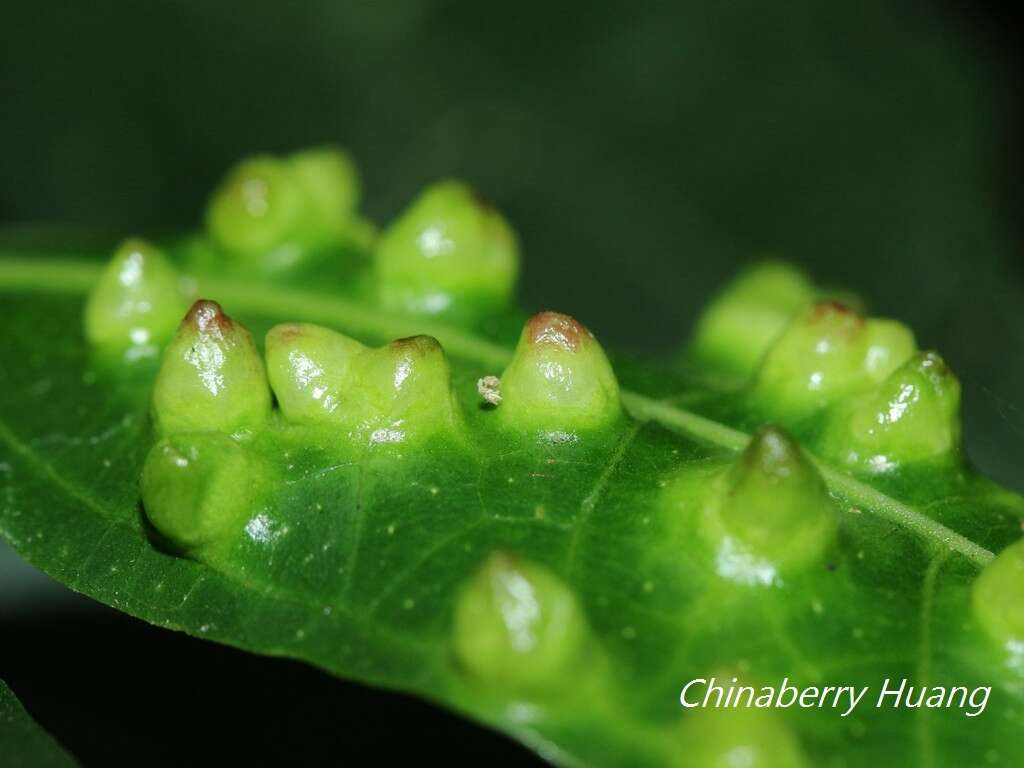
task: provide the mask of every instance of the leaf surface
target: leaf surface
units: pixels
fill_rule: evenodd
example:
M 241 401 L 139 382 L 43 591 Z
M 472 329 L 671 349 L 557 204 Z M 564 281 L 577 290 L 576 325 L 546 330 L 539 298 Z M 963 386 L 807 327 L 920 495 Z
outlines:
M 492 427 L 497 410 L 482 408 L 475 382 L 502 370 L 511 358 L 519 317 L 480 322 L 429 320 L 381 309 L 357 290 L 307 283 L 272 284 L 235 275 L 200 276 L 197 294 L 215 298 L 259 337 L 284 320 L 316 322 L 375 345 L 419 333 L 439 339 L 452 365 L 452 384 L 470 440 L 440 438 L 378 451 L 351 448 L 341 440 L 285 430 L 252 444 L 270 479 L 227 549 L 190 558 L 173 553 L 153 532 L 140 503 L 139 474 L 156 437 L 149 417 L 155 366 L 117 367 L 97 358 L 81 337 L 82 303 L 101 266 L 86 260 L 8 254 L 0 263 L 0 283 L 8 324 L 3 353 L 0 422 L 5 492 L 0 529 L 17 551 L 60 581 L 96 599 L 153 623 L 261 653 L 304 659 L 338 675 L 422 695 L 510 733 L 555 763 L 603 765 L 710 765 L 732 750 L 747 749 L 763 765 L 970 765 L 983 759 L 1008 765 L 1020 750 L 1024 701 L 1020 669 L 986 633 L 971 599 L 978 573 L 1020 536 L 1021 500 L 960 466 L 917 465 L 879 476 L 816 456 L 827 443 L 821 415 L 797 418 L 744 390 L 725 385 L 729 371 L 704 358 L 685 370 L 623 361 L 616 366 L 627 416 L 619 422 L 560 441 Z M 578 600 L 586 650 L 530 686 L 480 678 L 461 651 L 457 616 L 462 593 L 496 551 L 542 566 Z M 835 541 L 789 569 L 774 566 L 804 557 L 799 538 L 767 560 L 726 549 L 713 521 L 757 428 L 779 422 L 802 442 L 836 509 Z M 868 686 L 869 692 L 853 713 L 829 704 L 773 709 L 682 709 L 679 690 L 687 681 L 712 677 L 760 686 Z M 917 686 L 993 687 L 984 713 L 968 718 L 964 709 L 875 706 L 883 682 Z
M 0 751 L 6 764 L 22 766 L 26 768 L 58 768 L 74 766 L 78 764 L 44 731 L 33 721 L 13 692 L 4 682 L 0 680 Z

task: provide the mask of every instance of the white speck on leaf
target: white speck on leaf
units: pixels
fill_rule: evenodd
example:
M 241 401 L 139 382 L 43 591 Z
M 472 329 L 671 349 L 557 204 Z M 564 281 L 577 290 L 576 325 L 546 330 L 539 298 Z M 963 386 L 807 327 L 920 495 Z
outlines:
M 477 390 L 479 394 L 485 402 L 496 407 L 502 402 L 501 387 L 500 379 L 492 374 L 479 379 L 477 383 Z

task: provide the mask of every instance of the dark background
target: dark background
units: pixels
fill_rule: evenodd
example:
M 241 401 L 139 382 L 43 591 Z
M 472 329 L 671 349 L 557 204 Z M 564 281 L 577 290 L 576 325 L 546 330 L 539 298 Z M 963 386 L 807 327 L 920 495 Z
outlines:
M 938 348 L 963 378 L 968 450 L 982 469 L 1020 490 L 1024 428 L 1024 263 L 1021 258 L 1022 118 L 1020 14 L 993 3 L 943 1 L 592 3 L 106 1 L 4 3 L 0 20 L 0 240 L 28 245 L 174 233 L 195 226 L 212 183 L 241 155 L 331 141 L 350 147 L 364 171 L 366 211 L 381 223 L 394 216 L 423 184 L 448 174 L 469 179 L 504 210 L 520 232 L 524 254 L 523 303 L 571 311 L 617 348 L 652 355 L 682 343 L 701 304 L 739 265 L 757 255 L 776 254 L 805 265 L 820 282 L 853 288 L 878 312 L 909 321 L 923 345 Z M 422 758 L 460 763 L 533 762 L 524 751 L 424 704 L 342 683 L 293 662 L 263 659 L 143 625 L 71 595 L 0 550 L 0 671 L 33 713 L 91 766 L 130 760 L 153 764 L 210 761 L 220 752 L 236 761 L 279 763 L 397 761 L 410 744 Z

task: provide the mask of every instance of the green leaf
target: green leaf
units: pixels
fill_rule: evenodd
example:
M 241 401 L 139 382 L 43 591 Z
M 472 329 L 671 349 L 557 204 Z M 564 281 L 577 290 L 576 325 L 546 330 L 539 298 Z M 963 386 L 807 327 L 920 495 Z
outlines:
M 13 692 L 4 681 L 0 680 L 0 752 L 5 764 L 21 766 L 25 768 L 55 768 L 61 766 L 74 766 L 78 763 L 62 749 L 56 741 L 36 724 L 25 710 Z
M 371 271 L 350 279 L 267 279 L 193 258 L 207 245 L 194 240 L 174 253 L 197 269 L 192 294 L 217 301 L 196 303 L 161 360 L 124 345 L 125 333 L 104 333 L 121 347 L 82 344 L 82 304 L 103 266 L 83 260 L 10 254 L 0 262 L 0 283 L 8 318 L 0 416 L 6 492 L 0 530 L 24 557 L 71 587 L 147 621 L 257 652 L 303 659 L 341 676 L 422 695 L 517 737 L 557 764 L 636 765 L 755 765 L 963 765 L 1011 760 L 1022 748 L 1024 689 L 1020 656 L 1024 594 L 1018 551 L 1023 501 L 972 472 L 959 449 L 958 386 L 937 356 L 918 352 L 908 329 L 825 302 L 809 284 L 784 302 L 749 279 L 713 302 L 684 368 L 609 361 L 588 330 L 567 316 L 544 312 L 525 323 L 514 311 L 477 299 L 473 260 L 459 263 L 471 302 L 410 302 L 421 314 L 395 312 Z M 852 712 L 834 690 L 803 708 L 683 708 L 679 695 L 686 682 L 710 678 L 755 687 L 868 687 Z M 940 696 L 942 707 L 875 706 L 882 686 L 902 682 Z M 489 224 L 458 207 L 459 236 L 478 244 Z M 769 315 L 774 332 L 743 335 L 743 323 Z M 442 283 L 433 277 L 417 286 L 431 295 Z

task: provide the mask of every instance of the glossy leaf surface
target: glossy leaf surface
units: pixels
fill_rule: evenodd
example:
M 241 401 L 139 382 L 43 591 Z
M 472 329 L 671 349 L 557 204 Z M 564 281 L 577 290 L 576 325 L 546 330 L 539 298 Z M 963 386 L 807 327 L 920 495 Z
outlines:
M 316 322 L 375 347 L 421 333 L 438 338 L 447 355 L 463 431 L 371 445 L 283 420 L 257 427 L 245 444 L 260 480 L 235 527 L 216 546 L 184 550 L 154 530 L 140 497 L 141 469 L 157 439 L 149 412 L 158 359 L 124 363 L 99 354 L 82 341 L 82 300 L 102 270 L 99 263 L 11 254 L 0 263 L 0 283 L 8 321 L 1 382 L 5 488 L 0 530 L 23 556 L 73 588 L 150 622 L 258 652 L 300 658 L 345 677 L 418 693 L 511 733 L 556 763 L 604 765 L 717 765 L 740 749 L 756 765 L 969 765 L 983 759 L 1008 765 L 1020 751 L 1024 702 L 1016 636 L 993 638 L 991 621 L 973 605 L 972 586 L 983 568 L 1021 535 L 1022 501 L 973 474 L 953 452 L 881 467 L 860 457 L 898 456 L 909 442 L 891 431 L 880 437 L 845 412 L 872 407 L 874 388 L 907 381 L 924 393 L 916 402 L 947 402 L 924 387 L 929 380 L 869 353 L 878 348 L 911 352 L 903 336 L 870 324 L 862 341 L 808 369 L 805 352 L 823 322 L 829 339 L 845 338 L 861 326 L 836 309 L 814 310 L 808 328 L 790 325 L 746 388 L 724 386 L 736 373 L 735 359 L 718 371 L 709 357 L 685 372 L 629 364 L 616 365 L 625 413 L 556 426 L 517 416 L 511 400 L 484 407 L 476 382 L 506 369 L 519 333 L 520 317 L 409 316 L 383 310 L 358 282 L 273 284 L 233 274 L 200 274 L 195 294 L 216 300 L 259 341 L 274 324 Z M 750 685 L 870 686 L 866 699 L 851 715 L 830 706 L 768 710 L 683 710 L 678 699 L 686 681 L 713 676 Z M 968 718 L 963 709 L 874 707 L 884 680 L 919 686 L 993 686 L 984 713 Z M 809 401 L 793 380 L 836 380 L 835 389 L 813 386 Z M 1019 586 L 998 582 L 1010 610 L 1022 600 Z M 604 382 L 602 364 L 588 362 L 576 371 Z M 926 452 L 948 440 L 909 441 Z M 849 442 L 859 446 L 855 460 L 841 449 Z M 740 368 L 757 358 L 744 347 Z

